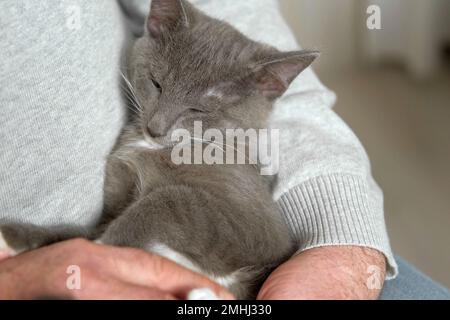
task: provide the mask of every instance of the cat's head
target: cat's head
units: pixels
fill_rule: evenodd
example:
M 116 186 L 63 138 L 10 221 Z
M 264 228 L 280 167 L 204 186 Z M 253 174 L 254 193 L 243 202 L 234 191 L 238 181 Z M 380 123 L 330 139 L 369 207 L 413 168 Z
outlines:
M 228 24 L 209 17 L 195 8 L 185 0 L 153 0 L 144 36 L 136 41 L 129 58 L 129 78 L 142 111 L 138 117 L 138 128 L 146 139 L 161 145 L 169 145 L 172 132 L 176 129 L 193 130 L 194 121 L 201 121 L 204 129 L 213 128 L 223 130 L 228 128 L 257 129 L 263 126 L 275 100 L 285 92 L 293 80 L 315 60 L 319 53 L 312 51 L 281 52 L 271 47 L 250 40 Z

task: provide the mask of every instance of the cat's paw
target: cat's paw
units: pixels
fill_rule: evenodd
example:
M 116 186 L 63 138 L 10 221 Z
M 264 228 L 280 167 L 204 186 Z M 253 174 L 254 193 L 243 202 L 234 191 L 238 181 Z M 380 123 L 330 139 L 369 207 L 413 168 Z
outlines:
M 0 261 L 10 257 L 16 255 L 16 253 L 7 243 L 0 229 Z
M 217 296 L 211 289 L 207 288 L 202 288 L 200 289 L 195 289 L 189 292 L 188 297 L 187 295 L 187 300 L 193 300 L 191 301 L 200 300 L 220 300 Z

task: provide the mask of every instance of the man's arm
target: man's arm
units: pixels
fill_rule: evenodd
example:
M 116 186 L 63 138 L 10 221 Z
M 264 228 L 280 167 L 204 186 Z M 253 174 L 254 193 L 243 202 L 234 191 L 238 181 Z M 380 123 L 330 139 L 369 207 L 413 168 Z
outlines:
M 324 247 L 307 250 L 294 257 L 274 271 L 264 284 L 258 296 L 259 300 L 305 300 L 328 299 L 337 300 L 350 299 L 354 300 L 359 299 L 378 299 L 385 276 L 385 259 L 382 253 L 375 250 L 358 247 L 340 246 L 338 247 Z

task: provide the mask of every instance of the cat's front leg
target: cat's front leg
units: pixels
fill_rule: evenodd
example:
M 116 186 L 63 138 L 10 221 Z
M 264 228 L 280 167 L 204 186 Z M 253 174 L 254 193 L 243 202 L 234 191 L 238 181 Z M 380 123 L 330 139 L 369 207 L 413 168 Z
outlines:
M 11 224 L 0 226 L 0 251 L 4 255 L 12 256 L 24 252 L 32 250 L 61 241 L 76 238 L 89 238 L 90 233 L 89 231 L 78 227 L 64 226 L 57 226 L 46 228 L 38 226 L 26 224 Z
M 47 240 L 45 234 L 36 227 L 32 226 L 22 225 L 5 225 L 0 227 L 0 251 L 2 255 L 13 256 L 23 252 L 38 248 L 44 244 Z
M 135 174 L 129 166 L 119 159 L 112 156 L 107 161 L 106 172 L 104 186 L 104 205 L 101 225 L 107 224 L 123 212 L 132 201 L 136 189 Z

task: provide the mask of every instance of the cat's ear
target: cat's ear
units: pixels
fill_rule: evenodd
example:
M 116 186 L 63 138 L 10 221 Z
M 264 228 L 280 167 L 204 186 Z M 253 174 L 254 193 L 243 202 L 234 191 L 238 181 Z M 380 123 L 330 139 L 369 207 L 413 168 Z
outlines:
M 152 37 L 158 38 L 165 32 L 169 32 L 174 31 L 181 27 L 190 25 L 189 22 L 185 6 L 187 5 L 181 0 L 151 0 L 151 7 L 149 16 L 147 20 L 147 29 L 149 33 Z
M 321 54 L 317 51 L 298 51 L 294 52 L 277 53 L 259 62 L 253 69 L 252 76 L 252 84 L 266 97 L 270 99 L 276 99 L 283 95 L 290 85 L 293 80 L 303 71 L 312 64 L 315 59 Z

